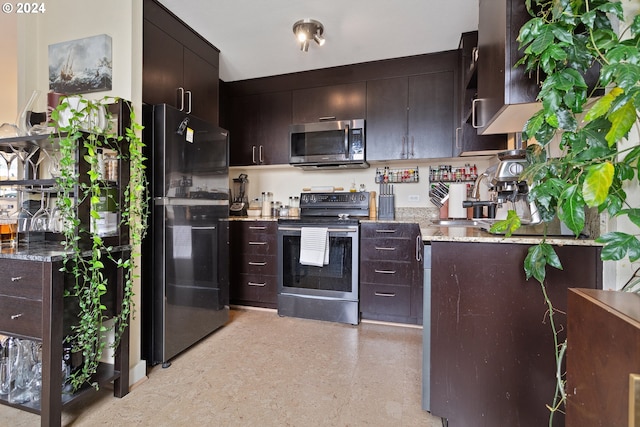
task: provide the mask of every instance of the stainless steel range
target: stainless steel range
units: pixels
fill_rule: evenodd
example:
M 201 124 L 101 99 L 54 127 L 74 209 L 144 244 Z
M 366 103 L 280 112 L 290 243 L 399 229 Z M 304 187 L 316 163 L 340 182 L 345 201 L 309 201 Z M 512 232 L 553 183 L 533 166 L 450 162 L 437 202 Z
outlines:
M 302 193 L 300 199 L 300 218 L 282 218 L 278 220 L 278 314 L 282 316 L 297 317 L 354 324 L 359 324 L 359 220 L 369 216 L 369 192 L 346 193 Z

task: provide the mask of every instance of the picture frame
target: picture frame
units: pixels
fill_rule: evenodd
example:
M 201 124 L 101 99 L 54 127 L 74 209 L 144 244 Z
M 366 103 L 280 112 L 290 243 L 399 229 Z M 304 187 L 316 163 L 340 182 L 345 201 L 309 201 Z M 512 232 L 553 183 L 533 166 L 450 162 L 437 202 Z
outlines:
M 68 94 L 77 94 L 112 90 L 112 39 L 108 34 L 103 34 L 84 38 L 48 45 L 49 81 L 49 89 L 54 92 Z

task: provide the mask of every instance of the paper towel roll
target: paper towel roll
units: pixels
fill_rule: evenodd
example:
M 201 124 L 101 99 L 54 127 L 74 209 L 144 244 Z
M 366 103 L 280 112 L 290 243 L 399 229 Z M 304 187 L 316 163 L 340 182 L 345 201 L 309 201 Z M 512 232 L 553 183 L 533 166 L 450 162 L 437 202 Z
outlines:
M 463 202 L 467 197 L 467 185 L 464 183 L 451 183 L 449 186 L 449 205 L 448 214 L 449 218 L 467 218 L 467 209 L 462 206 Z

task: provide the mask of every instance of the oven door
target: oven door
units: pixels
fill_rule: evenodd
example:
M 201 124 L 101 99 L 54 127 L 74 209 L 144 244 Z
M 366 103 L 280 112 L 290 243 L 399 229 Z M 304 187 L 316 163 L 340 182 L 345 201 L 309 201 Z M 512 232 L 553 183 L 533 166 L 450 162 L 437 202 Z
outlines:
M 278 230 L 278 311 L 280 315 L 286 315 L 356 324 L 359 320 L 359 225 L 328 225 L 329 253 L 329 263 L 321 267 L 300 264 L 301 232 L 302 226 L 279 225 Z

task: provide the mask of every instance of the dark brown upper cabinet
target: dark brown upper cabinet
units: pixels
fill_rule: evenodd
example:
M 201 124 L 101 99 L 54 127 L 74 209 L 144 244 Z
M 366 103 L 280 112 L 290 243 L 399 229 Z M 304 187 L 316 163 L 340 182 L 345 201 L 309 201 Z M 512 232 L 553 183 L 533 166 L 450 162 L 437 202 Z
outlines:
M 478 52 L 478 97 L 474 104 L 472 122 L 481 134 L 520 132 L 527 119 L 541 108 L 535 103 L 539 89 L 536 76 L 529 76 L 522 67 L 513 68 L 515 64 L 522 56 L 519 51 L 517 38 L 520 28 L 531 17 L 527 12 L 525 2 L 518 0 L 479 0 Z
M 344 120 L 365 118 L 366 113 L 366 86 L 365 82 L 350 83 L 293 90 L 292 118 L 292 122 L 296 124 L 317 122 L 325 120 Z
M 457 111 L 455 99 L 457 74 L 452 70 L 444 70 L 431 73 L 385 79 L 367 81 L 367 160 L 421 159 L 451 157 L 453 153 L 454 130 L 457 126 Z
M 252 94 L 233 97 L 229 102 L 231 112 L 227 126 L 230 132 L 230 165 L 237 166 L 288 164 L 289 160 L 289 137 L 288 128 L 291 123 L 292 99 L 291 91 L 281 91 L 277 92 Z
M 219 50 L 207 42 L 169 11 L 153 0 L 144 0 L 143 8 L 143 102 L 150 104 L 165 103 L 218 125 L 219 71 Z
M 506 150 L 508 139 L 506 134 L 501 134 L 479 135 L 477 131 L 472 124 L 472 114 L 473 100 L 477 98 L 478 94 L 478 82 L 477 73 L 479 58 L 477 49 L 478 43 L 478 31 L 462 33 L 459 45 L 461 74 L 460 107 L 461 116 L 459 126 L 456 130 L 454 154 L 458 155 L 471 152 L 493 150 Z

